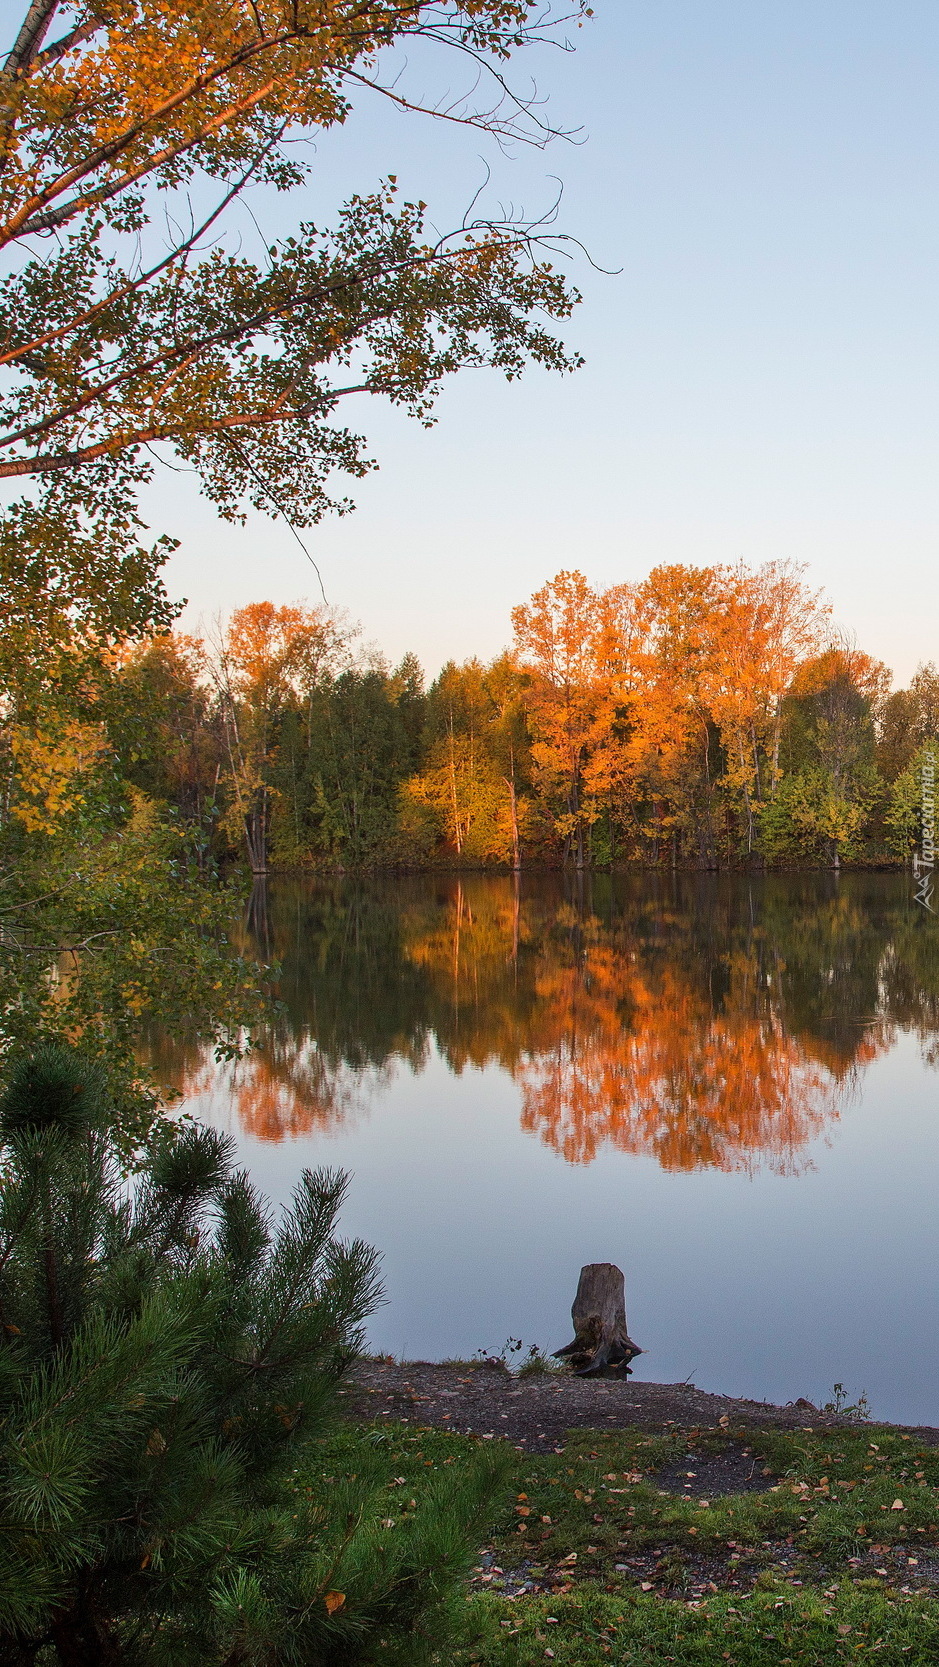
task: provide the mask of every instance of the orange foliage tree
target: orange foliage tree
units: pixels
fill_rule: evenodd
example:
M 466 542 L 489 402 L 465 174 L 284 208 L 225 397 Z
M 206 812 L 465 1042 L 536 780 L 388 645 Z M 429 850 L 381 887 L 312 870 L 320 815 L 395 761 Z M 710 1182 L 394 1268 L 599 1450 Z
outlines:
M 254 875 L 266 873 L 272 766 L 277 737 L 277 724 L 289 700 L 307 701 L 320 681 L 335 672 L 347 655 L 351 632 L 329 609 L 267 603 L 250 604 L 234 613 L 225 632 L 217 633 L 208 665 L 223 715 L 228 759 L 227 785 L 231 796 L 231 818 L 244 842 Z
M 761 806 L 776 791 L 785 696 L 800 664 L 823 644 L 828 610 L 794 564 L 778 563 L 758 568 L 659 566 L 643 582 L 596 589 L 579 573 L 563 572 L 512 613 L 518 652 L 531 677 L 527 697 L 539 783 L 545 798 L 556 804 L 555 823 L 578 867 L 583 866 L 591 829 L 605 809 L 631 839 L 659 856 L 666 841 L 676 858 L 680 845 L 689 843 L 705 866 L 714 865 L 721 836 L 753 850 Z
M 527 700 L 533 734 L 532 757 L 541 792 L 553 809 L 556 828 L 564 843 L 565 855 L 572 854 L 577 868 L 585 867 L 589 830 L 598 813 L 598 792 L 608 781 L 611 710 L 611 689 L 604 664 L 611 645 L 603 616 L 602 597 L 578 571 L 563 571 L 532 596 L 531 603 L 514 608 L 512 615 L 517 655 L 529 678 Z

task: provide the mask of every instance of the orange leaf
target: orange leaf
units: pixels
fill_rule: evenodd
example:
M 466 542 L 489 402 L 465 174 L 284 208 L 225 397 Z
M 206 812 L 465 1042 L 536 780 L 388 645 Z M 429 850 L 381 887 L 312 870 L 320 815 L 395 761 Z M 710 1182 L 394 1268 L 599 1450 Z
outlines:
M 331 1616 L 345 1605 L 346 1599 L 346 1594 L 334 1590 L 326 1593 L 324 1597 L 324 1602 L 328 1612 Z

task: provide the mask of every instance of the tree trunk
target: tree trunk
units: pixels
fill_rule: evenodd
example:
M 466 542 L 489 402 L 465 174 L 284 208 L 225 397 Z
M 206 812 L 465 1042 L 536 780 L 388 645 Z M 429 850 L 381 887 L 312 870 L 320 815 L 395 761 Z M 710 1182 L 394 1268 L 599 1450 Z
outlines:
M 511 826 L 513 849 L 513 872 L 518 873 L 521 868 L 520 846 L 517 807 L 517 800 L 514 773 L 514 759 L 512 775 L 503 778 L 508 789 L 509 795 Z
M 569 1358 L 576 1375 L 594 1375 L 617 1367 L 620 1374 L 629 1375 L 631 1359 L 643 1352 L 628 1336 L 625 1307 L 624 1276 L 614 1264 L 590 1264 L 582 1268 L 571 1313 L 576 1337 L 570 1344 L 556 1352 L 554 1358 Z
M 53 1620 L 49 1635 L 60 1667 L 115 1667 L 123 1658 L 123 1650 L 119 1648 L 106 1624 L 96 1616 L 90 1594 L 85 1590 L 69 1611 L 58 1613 Z
M 456 846 L 457 855 L 461 854 L 463 845 L 462 824 L 459 807 L 455 766 L 453 722 L 452 724 L 452 712 L 448 727 L 449 749 L 449 766 L 451 801 L 453 814 L 454 838 Z
M 267 871 L 266 856 L 266 831 L 263 801 L 259 806 L 257 802 L 244 817 L 244 824 L 246 847 L 253 877 L 265 876 Z
M 746 809 L 748 834 L 747 845 L 748 856 L 752 852 L 753 844 L 754 824 L 750 790 L 746 778 L 746 767 L 743 749 L 742 738 L 738 733 L 738 754 L 741 770 L 743 795 Z

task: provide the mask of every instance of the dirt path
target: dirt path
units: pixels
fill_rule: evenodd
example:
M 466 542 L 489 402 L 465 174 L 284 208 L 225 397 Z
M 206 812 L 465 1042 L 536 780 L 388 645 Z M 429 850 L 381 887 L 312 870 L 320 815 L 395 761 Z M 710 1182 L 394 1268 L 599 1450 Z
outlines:
M 517 1379 L 505 1370 L 480 1366 L 462 1368 L 419 1362 L 406 1364 L 360 1361 L 351 1369 L 339 1394 L 347 1417 L 373 1420 L 387 1415 L 401 1421 L 445 1427 L 484 1438 L 503 1438 L 528 1451 L 550 1451 L 560 1446 L 570 1428 L 618 1428 L 635 1425 L 651 1429 L 767 1425 L 785 1428 L 821 1429 L 842 1426 L 846 1420 L 822 1413 L 803 1400 L 784 1406 L 709 1394 L 686 1384 L 663 1385 L 615 1379 L 583 1379 L 555 1373 Z M 927 1445 L 939 1445 L 939 1429 L 905 1427 Z

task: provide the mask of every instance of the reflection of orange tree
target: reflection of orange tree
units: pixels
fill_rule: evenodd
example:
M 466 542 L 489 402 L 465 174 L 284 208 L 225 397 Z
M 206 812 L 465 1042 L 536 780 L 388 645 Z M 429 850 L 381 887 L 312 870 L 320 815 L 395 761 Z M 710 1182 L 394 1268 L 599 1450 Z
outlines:
M 590 911 L 555 899 L 545 912 L 534 897 L 521 900 L 511 882 L 458 882 L 443 909 L 411 915 L 405 935 L 409 957 L 431 976 L 433 1029 L 452 1069 L 499 1060 L 522 1089 L 522 1124 L 572 1162 L 590 1162 L 603 1145 L 654 1156 L 667 1169 L 750 1169 L 764 1161 L 783 1174 L 797 1170 L 799 1151 L 835 1117 L 849 1080 L 889 1042 L 886 1032 L 853 1030 L 850 1062 L 819 1034 L 792 1035 L 785 1023 L 780 992 L 765 975 L 758 943 L 719 957 L 723 994 L 718 1001 L 710 996 L 709 957 L 690 941 L 688 920 L 659 906 L 656 917 L 666 936 L 653 944 L 637 922 L 611 930 Z
M 522 1089 L 522 1124 L 573 1163 L 591 1162 L 602 1145 L 654 1156 L 666 1170 L 689 1170 L 701 1167 L 750 1170 L 762 1159 L 783 1174 L 796 1171 L 798 1151 L 837 1114 L 838 1084 L 828 1071 L 814 1063 L 769 1010 L 759 1011 L 748 978 L 733 968 L 731 998 L 716 1012 L 674 962 L 652 975 L 606 945 L 593 943 L 579 965 L 547 967 L 539 983 L 541 1034 L 539 1045 L 514 1073 Z
M 319 1133 L 324 1135 L 352 1125 L 368 1092 L 376 1087 L 376 1072 L 363 1073 L 323 1055 L 307 1031 L 297 1035 L 286 1033 L 271 1035 L 264 1044 L 237 1061 L 218 1063 L 210 1047 L 190 1049 L 174 1060 L 169 1076 L 185 1100 L 207 1097 L 220 1106 L 233 1109 L 242 1132 L 260 1140 L 274 1143 Z
M 451 1071 L 500 1065 L 521 1087 L 523 1126 L 573 1162 L 589 1162 L 603 1145 L 653 1156 L 666 1168 L 752 1169 L 763 1162 L 792 1173 L 806 1144 L 821 1134 L 868 1063 L 892 1044 L 897 1017 L 926 1021 L 918 995 L 928 981 L 888 951 L 890 922 L 840 896 L 826 899 L 808 885 L 782 909 L 771 890 L 756 911 L 731 888 L 702 890 L 690 882 L 665 888 L 602 881 L 563 889 L 554 877 L 528 875 L 523 887 L 511 878 L 462 877 L 403 884 L 388 906 L 355 893 L 313 908 L 273 911 L 263 949 L 283 962 L 283 1006 L 262 1048 L 235 1067 L 216 1067 L 208 1051 L 149 1052 L 160 1079 L 234 1109 L 245 1131 L 268 1141 L 344 1126 L 399 1060 L 420 1072 L 432 1042 Z
M 529 967 L 536 928 L 530 905 L 522 905 L 518 885 L 510 879 L 486 879 L 479 882 L 456 880 L 442 909 L 438 898 L 431 912 L 418 908 L 403 913 L 403 935 L 409 960 L 428 974 L 427 1017 L 449 1067 L 458 1074 L 468 1065 L 481 1068 L 495 1061 L 510 1069 L 518 1060 L 526 1031 L 526 1013 L 533 999 Z

